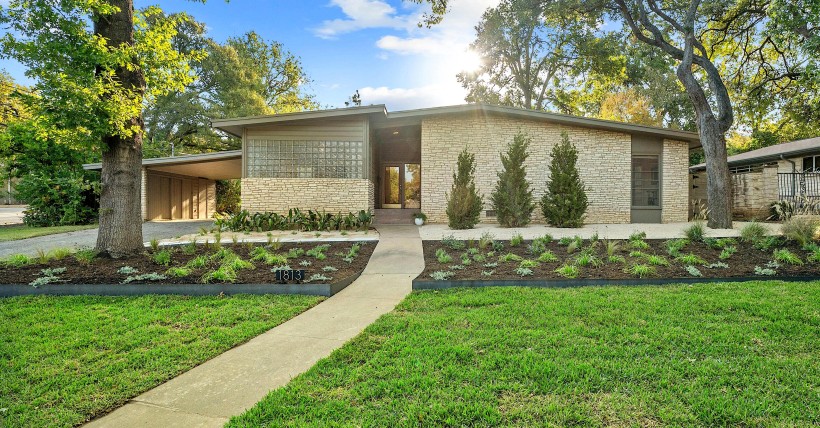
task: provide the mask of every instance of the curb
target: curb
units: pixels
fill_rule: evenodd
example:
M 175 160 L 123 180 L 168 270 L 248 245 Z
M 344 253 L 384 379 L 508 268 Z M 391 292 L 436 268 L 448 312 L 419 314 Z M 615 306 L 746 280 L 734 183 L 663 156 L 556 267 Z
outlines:
M 183 295 L 194 296 L 250 294 L 250 295 L 281 294 L 321 296 L 329 297 L 334 295 L 353 283 L 362 274 L 360 272 L 338 282 L 330 284 L 160 284 L 153 283 L 145 284 L 48 284 L 36 288 L 27 284 L 0 285 L 0 298 L 21 296 L 40 295 L 70 296 L 76 295 L 119 296 L 165 295 Z
M 452 280 L 437 281 L 413 279 L 412 284 L 412 290 L 439 290 L 462 287 L 469 288 L 517 286 L 547 288 L 569 288 L 589 286 L 630 286 L 686 284 L 734 282 L 765 281 L 777 281 L 796 282 L 815 281 L 820 280 L 820 276 L 805 276 L 799 277 L 777 276 L 755 276 L 749 277 L 705 278 L 620 279 L 593 279 L 525 280 Z

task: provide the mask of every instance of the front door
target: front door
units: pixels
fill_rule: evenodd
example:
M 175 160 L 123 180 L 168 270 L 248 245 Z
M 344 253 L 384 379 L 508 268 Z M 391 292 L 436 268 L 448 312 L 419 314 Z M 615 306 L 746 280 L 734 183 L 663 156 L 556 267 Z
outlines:
M 382 208 L 401 208 L 416 209 L 420 208 L 421 202 L 421 197 L 420 193 L 421 189 L 420 164 L 390 164 L 383 166 L 381 186 L 382 190 L 381 194 L 382 198 L 381 203 Z

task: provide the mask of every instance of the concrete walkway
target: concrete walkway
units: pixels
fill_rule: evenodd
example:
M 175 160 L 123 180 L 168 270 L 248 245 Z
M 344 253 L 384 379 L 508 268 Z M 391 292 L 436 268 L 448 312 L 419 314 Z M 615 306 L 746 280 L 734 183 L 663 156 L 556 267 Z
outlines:
M 262 399 L 269 391 L 285 385 L 294 377 L 302 373 L 361 332 L 366 327 L 382 315 L 392 310 L 411 290 L 411 280 L 424 269 L 421 240 L 416 226 L 385 226 L 378 226 L 380 240 L 368 264 L 360 278 L 341 292 L 311 309 L 240 346 L 229 351 L 135 398 L 119 409 L 86 425 L 91 427 L 222 427 L 231 416 L 240 414 Z

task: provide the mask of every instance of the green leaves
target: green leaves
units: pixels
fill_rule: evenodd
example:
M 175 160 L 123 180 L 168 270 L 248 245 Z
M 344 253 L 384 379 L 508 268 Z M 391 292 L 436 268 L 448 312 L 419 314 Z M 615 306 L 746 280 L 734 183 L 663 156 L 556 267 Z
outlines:
M 526 225 L 531 221 L 530 217 L 535 207 L 529 182 L 526 179 L 525 161 L 529 156 L 527 150 L 530 143 L 530 137 L 518 132 L 508 147 L 507 153 L 500 156 L 503 168 L 498 174 L 498 180 L 495 190 L 491 196 L 491 201 L 499 223 L 503 227 L 521 227 Z
M 584 184 L 580 177 L 577 167 L 577 151 L 575 147 L 570 141 L 567 132 L 561 131 L 562 141 L 553 147 L 551 154 L 550 174 L 547 185 L 547 191 L 541 200 L 541 207 L 543 215 L 548 223 L 557 227 L 578 227 L 582 226 L 588 203 Z

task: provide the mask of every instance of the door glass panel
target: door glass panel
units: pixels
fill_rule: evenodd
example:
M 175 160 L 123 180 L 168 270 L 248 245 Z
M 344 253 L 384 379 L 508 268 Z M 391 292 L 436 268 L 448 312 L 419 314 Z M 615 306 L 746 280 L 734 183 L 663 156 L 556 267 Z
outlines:
M 421 194 L 420 196 L 421 179 L 420 175 L 421 173 L 419 164 L 405 164 L 404 179 L 404 208 L 413 209 L 418 209 L 421 205 Z
M 634 156 L 632 159 L 632 206 L 645 207 L 660 207 L 659 156 Z
M 384 198 L 383 205 L 386 207 L 401 207 L 400 194 L 400 188 L 399 190 L 400 183 L 399 179 L 400 171 L 400 166 L 386 166 L 384 172 Z

